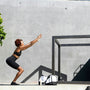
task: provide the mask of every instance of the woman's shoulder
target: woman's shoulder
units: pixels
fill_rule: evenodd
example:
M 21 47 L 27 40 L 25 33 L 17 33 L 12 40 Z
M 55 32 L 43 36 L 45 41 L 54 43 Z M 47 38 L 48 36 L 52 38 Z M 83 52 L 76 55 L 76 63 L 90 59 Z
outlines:
M 21 51 L 20 47 L 17 47 L 15 50 L 15 52 L 20 52 Z

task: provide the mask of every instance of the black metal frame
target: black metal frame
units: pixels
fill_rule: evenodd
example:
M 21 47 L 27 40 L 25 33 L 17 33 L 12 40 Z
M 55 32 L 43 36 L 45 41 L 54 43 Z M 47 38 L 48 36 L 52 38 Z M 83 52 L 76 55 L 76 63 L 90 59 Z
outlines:
M 90 35 L 70 35 L 66 36 L 52 36 L 52 74 L 55 75 L 55 42 L 58 46 L 58 81 L 60 81 L 61 68 L 60 67 L 61 55 L 60 57 L 61 53 L 60 50 L 61 52 L 61 47 L 74 46 L 90 46 L 90 43 L 86 43 L 72 44 L 60 44 L 58 40 L 56 39 L 75 39 L 86 38 L 90 38 Z

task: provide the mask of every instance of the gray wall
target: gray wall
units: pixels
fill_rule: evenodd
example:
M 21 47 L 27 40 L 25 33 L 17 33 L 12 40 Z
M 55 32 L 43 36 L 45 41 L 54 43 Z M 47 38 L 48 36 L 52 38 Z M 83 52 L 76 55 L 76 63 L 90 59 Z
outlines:
M 2 83 L 7 82 L 7 83 L 12 81 L 17 71 L 8 66 L 5 61 L 7 57 L 11 56 L 15 48 L 16 48 L 14 44 L 15 39 L 20 38 L 22 38 L 23 39 L 25 43 L 27 43 L 34 39 L 41 33 L 42 35 L 42 39 L 33 46 L 30 48 L 24 51 L 22 55 L 17 61 L 21 66 L 24 70 L 24 72 L 20 78 L 19 77 L 18 82 L 22 81 L 36 69 L 41 65 L 51 68 L 52 56 L 51 58 L 52 52 L 52 36 L 55 35 L 81 35 L 90 34 L 90 2 L 86 1 L 87 2 L 67 1 L 63 1 L 55 0 L 57 1 L 47 0 L 0 0 L 0 12 L 2 13 L 2 17 L 4 21 L 3 25 L 7 34 L 6 41 L 5 39 L 2 47 L 0 47 L 0 83 Z M 68 80 L 70 80 L 74 77 L 72 75 L 74 71 L 78 66 L 78 65 L 86 63 L 89 58 L 89 56 L 90 48 L 84 47 L 83 48 L 75 47 L 74 49 L 72 48 L 62 48 L 62 73 L 64 73 L 68 75 Z M 29 79 L 29 80 L 25 83 L 38 81 L 38 72 Z M 48 75 L 50 73 L 47 73 L 43 72 L 44 75 Z M 56 62 L 56 67 L 57 65 L 57 60 Z M 57 66 L 56 69 L 57 71 Z

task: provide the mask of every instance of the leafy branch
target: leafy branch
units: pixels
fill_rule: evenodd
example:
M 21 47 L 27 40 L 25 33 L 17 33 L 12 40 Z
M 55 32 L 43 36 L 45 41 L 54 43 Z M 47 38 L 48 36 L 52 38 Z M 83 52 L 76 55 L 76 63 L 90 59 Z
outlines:
M 2 46 L 4 38 L 5 40 L 6 34 L 4 31 L 4 26 L 1 24 L 3 23 L 3 19 L 1 17 L 1 12 L 0 15 L 0 45 Z

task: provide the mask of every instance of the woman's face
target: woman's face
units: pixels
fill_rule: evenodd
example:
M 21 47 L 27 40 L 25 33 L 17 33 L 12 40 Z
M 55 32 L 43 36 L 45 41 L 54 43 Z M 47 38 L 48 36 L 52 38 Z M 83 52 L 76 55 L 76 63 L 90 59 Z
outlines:
M 25 45 L 24 44 L 23 40 L 22 42 L 21 40 L 21 46 Z

